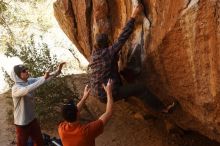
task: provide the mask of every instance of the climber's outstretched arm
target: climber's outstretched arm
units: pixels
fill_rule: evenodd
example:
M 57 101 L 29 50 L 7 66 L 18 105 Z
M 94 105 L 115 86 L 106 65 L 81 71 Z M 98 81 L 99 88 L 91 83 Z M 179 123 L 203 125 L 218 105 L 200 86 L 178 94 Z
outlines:
M 140 4 L 139 4 L 133 9 L 132 14 L 130 20 L 129 20 L 123 29 L 123 30 L 119 36 L 116 42 L 110 47 L 109 48 L 112 53 L 110 54 L 114 55 L 117 54 L 125 43 L 126 41 L 129 37 L 133 31 L 134 29 L 135 20 L 138 15 L 142 12 L 143 8 L 144 7 Z

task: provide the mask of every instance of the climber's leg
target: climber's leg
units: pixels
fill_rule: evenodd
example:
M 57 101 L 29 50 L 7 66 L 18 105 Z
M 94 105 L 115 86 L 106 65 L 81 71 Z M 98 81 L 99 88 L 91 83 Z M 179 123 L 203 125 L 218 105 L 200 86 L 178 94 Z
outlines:
M 136 96 L 140 98 L 143 102 L 155 110 L 159 112 L 161 112 L 168 113 L 169 111 L 174 105 L 172 104 L 167 107 L 164 105 L 162 101 L 160 101 L 158 97 L 153 94 L 153 93 L 148 90 L 146 86 L 142 83 L 137 83 L 133 84 L 128 84 L 123 86 L 119 88 L 117 96 L 122 98 L 126 98 L 130 96 Z
M 122 98 L 126 98 L 130 96 L 136 96 L 138 95 L 145 90 L 145 85 L 141 83 L 135 83 L 133 84 L 127 84 L 120 87 L 119 88 L 117 94 L 117 96 L 120 96 Z
M 161 100 L 150 91 L 146 88 L 142 93 L 137 96 L 140 98 L 143 102 L 144 100 L 144 103 L 148 105 L 155 110 L 159 112 L 162 112 L 165 108 L 165 106 Z

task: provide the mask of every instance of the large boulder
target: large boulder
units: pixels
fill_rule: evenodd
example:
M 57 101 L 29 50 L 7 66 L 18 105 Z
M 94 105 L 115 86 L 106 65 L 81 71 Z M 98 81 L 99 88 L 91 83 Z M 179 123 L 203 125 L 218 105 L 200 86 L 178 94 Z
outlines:
M 137 20 L 135 30 L 121 51 L 120 62 L 119 62 L 121 71 L 128 66 L 131 52 L 132 49 L 139 47 L 141 51 L 141 64 L 134 67 L 141 67 L 142 74 L 133 78 L 137 79 L 140 78 L 145 81 L 148 87 L 166 103 L 170 102 L 174 99 L 178 101 L 181 108 L 172 115 L 171 120 L 179 126 L 185 129 L 197 131 L 207 136 L 220 142 L 220 112 L 220 34 L 220 0 L 174 0 L 159 1 L 151 0 L 142 0 L 144 5 L 145 11 Z M 132 8 L 138 2 L 135 0 L 57 0 L 54 4 L 55 16 L 61 28 L 84 56 L 89 59 L 94 43 L 94 37 L 97 33 L 104 32 L 110 35 L 111 43 L 116 40 L 121 30 L 131 14 Z

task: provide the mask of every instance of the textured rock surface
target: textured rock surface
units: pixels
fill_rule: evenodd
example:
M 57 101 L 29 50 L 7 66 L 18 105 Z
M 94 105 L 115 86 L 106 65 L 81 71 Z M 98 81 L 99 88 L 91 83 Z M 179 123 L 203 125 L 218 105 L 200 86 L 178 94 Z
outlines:
M 174 112 L 170 119 L 179 126 L 183 128 L 197 131 L 207 136 L 220 142 L 220 58 L 220 24 L 220 0 L 169 0 L 163 1 L 147 0 L 143 0 L 148 19 L 143 14 L 137 21 L 135 31 L 127 42 L 122 51 L 120 59 L 120 68 L 122 69 L 127 65 L 129 50 L 139 46 L 141 47 L 142 73 L 141 78 L 144 78 L 146 83 L 152 91 L 160 97 L 165 102 L 169 102 L 173 100 L 173 96 L 180 104 L 180 108 Z M 95 34 L 101 32 L 105 32 L 109 34 L 112 42 L 117 38 L 123 26 L 129 18 L 132 10 L 132 6 L 136 4 L 137 0 L 57 0 L 54 4 L 55 15 L 61 27 L 66 34 L 84 56 L 89 59 L 94 41 Z

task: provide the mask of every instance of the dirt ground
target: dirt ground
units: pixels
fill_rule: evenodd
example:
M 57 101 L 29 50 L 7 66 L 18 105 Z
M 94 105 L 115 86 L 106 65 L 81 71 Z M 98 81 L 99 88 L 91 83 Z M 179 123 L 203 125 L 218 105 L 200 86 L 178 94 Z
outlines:
M 138 108 L 133 106 L 128 102 L 120 101 L 114 104 L 114 113 L 113 117 L 110 121 L 106 126 L 103 134 L 97 138 L 96 143 L 97 146 L 219 146 L 220 144 L 212 141 L 196 133 L 183 131 L 179 129 L 173 129 L 168 133 L 165 122 L 161 119 L 157 117 L 154 117 L 151 115 L 141 113 Z M 10 104 L 9 99 L 1 95 L 0 102 L 0 146 L 8 146 L 15 145 L 15 134 L 14 127 L 15 126 L 8 124 L 12 122 L 7 122 L 6 118 L 8 113 L 11 114 L 11 108 Z M 82 111 L 82 121 L 87 122 L 91 120 L 96 119 L 101 113 L 100 107 L 104 108 L 106 106 L 100 103 L 95 99 L 91 97 L 87 103 L 87 107 L 89 110 Z M 54 136 L 58 137 L 57 130 L 57 126 L 53 126 L 55 127 L 50 131 L 42 131 Z
M 139 111 L 141 110 L 137 107 L 135 107 L 128 102 L 121 101 L 114 104 L 114 113 L 113 117 L 107 125 L 104 132 L 101 136 L 97 138 L 97 146 L 219 146 L 220 144 L 212 141 L 196 133 L 188 131 L 184 131 L 178 128 L 173 128 L 168 131 L 166 122 L 161 118 L 152 116 L 150 112 L 148 114 Z M 89 106 L 99 104 L 101 104 L 96 101 L 89 101 L 87 105 Z M 98 112 L 101 109 L 96 109 L 92 111 Z M 173 116 L 172 115 L 165 115 L 167 116 Z M 94 100 L 93 98 L 89 100 Z

